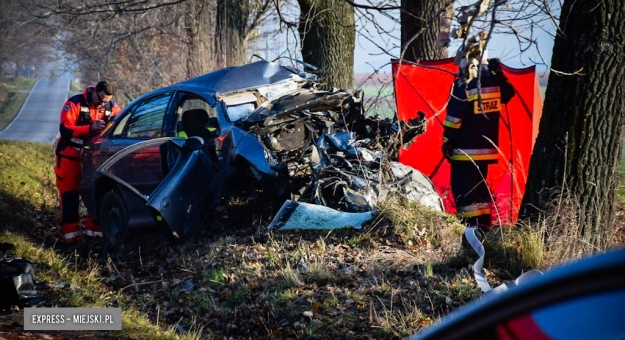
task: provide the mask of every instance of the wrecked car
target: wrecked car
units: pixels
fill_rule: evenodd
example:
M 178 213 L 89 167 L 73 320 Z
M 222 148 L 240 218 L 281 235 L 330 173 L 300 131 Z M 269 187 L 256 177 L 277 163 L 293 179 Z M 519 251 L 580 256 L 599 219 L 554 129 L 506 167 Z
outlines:
M 442 211 L 442 203 L 430 181 L 416 170 L 393 161 L 389 145 L 409 143 L 424 125 L 418 123 L 398 125 L 390 121 L 364 116 L 362 91 L 344 90 L 321 90 L 313 75 L 266 61 L 259 61 L 250 64 L 220 70 L 146 94 L 129 104 L 107 127 L 102 133 L 89 141 L 82 152 L 83 176 L 79 191 L 91 216 L 98 216 L 107 242 L 114 243 L 127 236 L 131 225 L 157 223 L 166 227 L 174 238 L 183 239 L 194 234 L 209 221 L 212 204 L 227 195 L 229 184 L 243 172 L 256 181 L 271 181 L 274 196 L 322 205 L 341 211 L 359 212 L 372 210 L 378 202 L 394 191 Z

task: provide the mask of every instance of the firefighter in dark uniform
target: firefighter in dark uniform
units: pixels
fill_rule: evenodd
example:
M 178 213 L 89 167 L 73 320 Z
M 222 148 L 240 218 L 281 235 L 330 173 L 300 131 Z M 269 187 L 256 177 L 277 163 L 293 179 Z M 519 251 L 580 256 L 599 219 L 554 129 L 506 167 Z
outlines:
M 85 140 L 103 130 L 110 119 L 121 111 L 120 107 L 112 100 L 114 93 L 114 87 L 108 81 L 101 81 L 95 86 L 88 86 L 83 94 L 70 97 L 62 109 L 60 121 L 60 136 L 57 142 L 55 153 L 56 157 L 55 165 L 56 181 L 60 196 L 61 214 L 61 227 L 66 243 L 72 243 L 82 238 L 82 233 L 79 226 L 79 198 L 78 189 L 81 179 L 80 151 Z M 85 220 L 86 234 L 90 236 L 102 236 L 101 227 L 88 215 Z
M 498 144 L 501 105 L 508 103 L 514 95 L 514 89 L 503 73 L 497 59 L 490 59 L 488 63 L 482 62 L 480 86 L 481 90 L 481 108 L 478 93 L 478 78 L 476 77 L 468 81 L 464 77 L 460 77 L 453 83 L 453 90 L 447 106 L 447 114 L 444 124 L 444 134 L 442 150 L 451 165 L 451 189 L 456 203 L 457 215 L 467 226 L 477 226 L 483 230 L 489 230 L 491 222 L 491 209 L 492 199 L 485 180 L 488 172 L 488 165 L 497 163 L 499 155 Z

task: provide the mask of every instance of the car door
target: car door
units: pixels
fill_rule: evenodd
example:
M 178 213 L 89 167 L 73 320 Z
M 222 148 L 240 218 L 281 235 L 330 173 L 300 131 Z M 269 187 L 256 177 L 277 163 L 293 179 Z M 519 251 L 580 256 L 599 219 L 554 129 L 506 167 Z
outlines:
M 118 152 L 99 167 L 98 172 L 114 181 L 127 192 L 132 194 L 134 200 L 138 200 L 143 207 L 147 207 L 156 221 L 170 229 L 173 237 L 179 239 L 185 239 L 197 233 L 206 223 L 212 201 L 209 191 L 209 185 L 216 171 L 213 161 L 209 157 L 202 138 L 192 137 L 187 139 L 179 137 L 165 137 L 145 140 L 128 146 Z M 133 168 L 133 163 L 140 154 L 152 155 L 149 160 L 141 160 L 138 164 L 149 164 L 156 169 L 157 163 L 161 165 L 161 170 L 157 185 L 149 187 L 139 187 L 140 181 L 131 182 L 123 177 L 126 171 L 139 172 Z M 179 93 L 171 106 L 171 111 L 173 116 L 165 120 L 166 131 L 173 136 L 178 132 L 174 127 L 179 115 L 186 109 L 192 109 L 201 104 L 198 96 L 192 96 L 188 93 Z M 156 162 L 156 154 L 161 158 Z M 147 177 L 151 174 L 143 173 Z
M 123 116 L 118 118 L 107 134 L 103 135 L 99 142 L 91 146 L 91 151 L 88 157 L 92 159 L 84 159 L 82 164 L 88 164 L 95 169 L 99 168 L 103 163 L 121 150 L 143 141 L 164 137 L 166 133 L 166 122 L 171 116 L 169 110 L 174 91 L 168 91 L 154 94 L 140 100 L 125 112 Z M 137 150 L 121 158 L 109 168 L 109 172 L 118 178 L 131 185 L 139 192 L 146 195 L 152 192 L 164 178 L 164 172 L 162 160 L 162 154 L 158 146 L 154 146 Z M 122 191 L 129 212 L 146 211 L 145 204 L 126 191 Z

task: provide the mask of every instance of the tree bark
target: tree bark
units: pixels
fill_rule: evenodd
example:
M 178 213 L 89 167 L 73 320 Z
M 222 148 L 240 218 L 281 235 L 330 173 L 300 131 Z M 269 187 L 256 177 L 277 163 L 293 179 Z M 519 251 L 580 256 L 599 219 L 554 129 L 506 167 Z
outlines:
M 355 37 L 355 19 L 354 8 L 346 2 L 341 0 L 298 0 L 300 8 L 300 15 L 299 32 L 302 49 L 302 56 L 304 61 L 319 68 L 318 75 L 320 81 L 326 84 L 326 88 L 352 88 L 354 75 L 353 65 L 354 61 Z
M 215 18 L 216 22 L 215 29 L 215 46 L 216 56 L 215 60 L 217 69 L 230 66 L 236 66 L 246 63 L 247 37 L 249 31 L 248 20 L 250 13 L 250 5 L 248 0 L 217 0 L 217 4 Z
M 448 52 L 447 47 L 439 43 L 439 35 L 444 34 L 443 32 L 449 33 L 449 27 L 446 23 L 450 23 L 453 16 L 453 6 L 449 6 L 435 19 L 429 24 L 430 19 L 437 15 L 440 9 L 444 8 L 446 0 L 401 0 L 401 45 L 406 51 L 403 57 L 406 60 L 415 62 L 423 60 L 434 60 L 448 58 Z M 411 42 L 409 41 L 416 35 L 418 36 Z
M 194 0 L 189 2 L 191 9 L 187 17 L 188 53 L 187 69 L 189 78 L 198 76 L 221 68 L 240 65 L 246 63 L 247 37 L 249 31 L 248 22 L 250 11 L 249 0 Z
M 547 203 L 549 189 L 558 188 L 570 193 L 579 205 L 579 219 L 578 234 L 595 250 L 602 250 L 609 246 L 613 223 L 614 204 L 622 146 L 622 130 L 625 113 L 624 73 L 625 55 L 625 8 L 621 0 L 589 1 L 564 0 L 560 20 L 560 34 L 556 37 L 551 68 L 568 73 L 580 72 L 575 75 L 560 75 L 552 71 L 550 75 L 539 133 L 531 160 L 522 214 L 527 215 L 537 212 L 534 207 L 541 207 Z
M 214 4 L 209 3 L 209 0 L 194 0 L 187 2 L 188 11 L 185 17 L 185 26 L 187 37 L 187 78 L 193 78 L 207 73 L 215 69 L 215 52 L 213 49 L 215 45 L 213 39 L 214 35 L 208 33 L 214 28 L 211 19 L 214 14 Z

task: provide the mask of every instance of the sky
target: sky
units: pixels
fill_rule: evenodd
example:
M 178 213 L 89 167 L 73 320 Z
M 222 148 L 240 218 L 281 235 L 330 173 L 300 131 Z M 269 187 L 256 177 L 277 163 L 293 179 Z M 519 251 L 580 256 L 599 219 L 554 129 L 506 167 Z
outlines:
M 521 54 L 518 41 L 514 35 L 496 32 L 488 43 L 489 58 L 500 58 L 508 66 L 518 68 L 528 67 L 536 64 L 539 72 L 546 70 L 543 59 L 548 65 L 551 61 L 553 42 L 553 34 L 555 27 L 552 21 L 545 20 L 534 24 L 533 33 L 538 46 L 537 48 L 533 46 Z M 380 26 L 386 29 L 395 31 L 393 34 L 396 39 L 391 39 L 388 35 L 382 36 L 372 33 L 368 39 L 363 33 L 358 35 L 354 64 L 356 73 L 369 73 L 375 69 L 387 65 L 382 69 L 386 73 L 391 73 L 389 62 L 391 57 L 383 53 L 379 46 L 383 46 L 395 56 L 400 56 L 400 37 L 399 24 L 387 16 L 371 11 Z M 375 26 L 368 19 L 356 22 L 362 32 L 375 32 Z M 454 56 L 460 44 L 458 40 L 453 39 L 449 48 L 450 56 Z M 395 11 L 387 13 L 394 18 L 399 18 L 399 11 Z M 529 36 L 529 28 L 520 33 Z M 456 6 L 463 4 L 459 1 Z M 519 25 L 519 30 L 524 28 Z M 502 30 L 506 27 L 500 26 Z
M 391 74 L 390 59 L 400 56 L 400 37 L 399 10 L 387 11 L 383 14 L 377 11 L 366 11 L 356 9 L 356 19 L 357 33 L 354 63 L 355 73 L 371 73 L 377 69 L 385 73 Z M 553 44 L 553 33 L 555 29 L 555 25 L 552 20 L 545 20 L 545 15 L 541 17 L 533 17 L 534 23 L 532 27 L 515 24 L 522 34 L 528 36 L 532 35 L 538 44 L 538 51 L 534 46 L 521 54 L 517 39 L 512 34 L 495 33 L 488 45 L 489 57 L 498 57 L 508 66 L 518 68 L 527 67 L 536 64 L 539 73 L 547 69 L 543 62 L 550 63 Z M 258 54 L 271 60 L 279 56 L 301 59 L 297 48 L 293 47 L 287 49 L 286 45 L 294 46 L 297 36 L 297 30 L 288 31 L 284 29 L 278 33 L 279 22 L 275 19 L 266 24 L 262 30 L 274 32 L 268 39 L 261 39 L 257 47 Z M 289 20 L 297 21 L 299 14 L 298 6 L 282 7 L 284 16 Z M 520 7 L 526 0 L 508 0 L 508 9 L 513 10 Z M 449 48 L 450 56 L 454 55 L 459 46 L 459 40 L 453 40 Z M 465 4 L 475 2 L 474 0 L 458 0 L 455 4 L 456 8 Z M 367 15 L 371 16 L 378 23 L 377 27 Z M 498 26 L 498 30 L 508 30 L 503 26 Z M 358 3 L 366 3 L 365 0 L 357 0 Z M 497 18 L 505 18 L 506 12 Z M 379 34 L 380 29 L 387 33 Z

